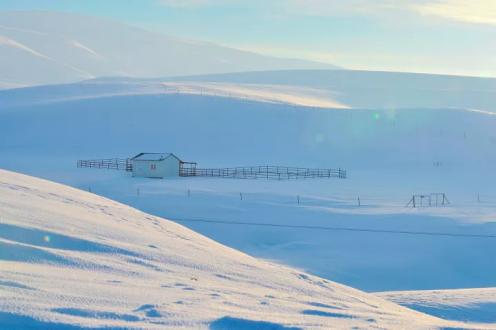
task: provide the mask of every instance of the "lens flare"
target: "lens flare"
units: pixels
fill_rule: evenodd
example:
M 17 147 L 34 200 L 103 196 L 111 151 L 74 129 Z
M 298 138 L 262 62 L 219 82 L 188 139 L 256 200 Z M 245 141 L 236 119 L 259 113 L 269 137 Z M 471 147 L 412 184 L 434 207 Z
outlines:
M 315 138 L 315 142 L 320 143 L 324 142 L 325 138 L 326 137 L 322 134 L 320 133 L 316 135 Z

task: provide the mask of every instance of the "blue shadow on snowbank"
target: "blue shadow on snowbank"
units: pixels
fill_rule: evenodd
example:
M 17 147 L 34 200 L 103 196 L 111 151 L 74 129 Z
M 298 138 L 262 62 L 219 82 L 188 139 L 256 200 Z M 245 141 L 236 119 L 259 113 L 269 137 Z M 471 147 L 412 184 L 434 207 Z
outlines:
M 136 256 L 138 255 L 129 251 L 82 239 L 63 235 L 33 228 L 26 228 L 8 224 L 0 224 L 0 237 L 9 240 L 21 243 L 42 247 L 46 247 L 63 250 L 103 253 L 116 253 L 131 256 Z
M 402 304 L 403 306 L 431 315 L 447 320 L 468 322 L 487 323 L 496 323 L 496 303 L 482 303 L 480 304 L 476 304 L 465 306 L 425 306 L 414 304 Z
M 55 330 L 119 330 L 123 330 L 127 328 L 114 327 L 92 328 L 77 326 L 69 324 L 44 321 L 39 320 L 32 317 L 5 312 L 0 311 L 0 329 L 19 330 L 48 330 L 46 329 Z
M 301 328 L 293 327 L 288 327 L 275 323 L 270 322 L 249 320 L 245 319 L 237 318 L 227 316 L 216 320 L 211 323 L 209 327 L 210 330 L 234 330 L 232 329 L 241 330 L 302 330 Z
M 66 258 L 57 255 L 48 251 L 45 251 L 35 247 L 31 246 L 26 246 L 15 244 L 0 242 L 0 260 L 5 261 L 29 262 L 46 263 L 56 263 L 65 265 L 70 266 L 77 266 L 76 263 Z
M 305 310 L 301 312 L 303 313 L 301 314 L 307 315 L 320 316 L 324 317 L 341 318 L 353 318 L 353 316 L 346 314 L 330 312 L 323 311 L 317 310 Z
M 50 311 L 58 313 L 63 314 L 80 317 L 96 319 L 119 320 L 130 322 L 135 322 L 140 321 L 140 318 L 134 315 L 128 314 L 120 314 L 112 312 L 98 311 L 82 309 L 74 308 L 55 308 Z

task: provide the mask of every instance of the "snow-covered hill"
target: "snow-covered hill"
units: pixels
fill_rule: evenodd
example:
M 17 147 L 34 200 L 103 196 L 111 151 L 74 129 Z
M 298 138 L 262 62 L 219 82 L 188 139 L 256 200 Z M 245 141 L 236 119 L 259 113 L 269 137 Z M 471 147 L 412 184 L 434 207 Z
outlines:
M 264 85 L 208 84 L 112 81 L 91 81 L 83 83 L 37 87 L 0 91 L 0 127 L 5 138 L 0 141 L 0 147 L 6 151 L 15 150 L 32 153 L 76 153 L 81 157 L 121 155 L 126 156 L 140 150 L 170 150 L 187 159 L 198 161 L 206 166 L 233 166 L 247 164 L 281 163 L 301 166 L 344 167 L 351 169 L 403 169 L 410 168 L 440 172 L 447 169 L 491 168 L 496 160 L 494 149 L 496 138 L 494 127 L 496 119 L 492 112 L 462 108 L 435 107 L 421 108 L 388 108 L 385 103 L 375 108 L 340 110 L 316 107 L 325 103 L 339 105 L 340 100 L 322 97 L 312 90 L 281 85 Z M 443 168 L 432 169 L 435 162 L 443 162 Z M 297 106 L 304 102 L 315 107 Z
M 48 178 L 100 194 L 164 217 L 287 224 L 483 234 L 495 234 L 496 204 L 494 165 L 496 161 L 496 116 L 486 113 L 444 108 L 385 110 L 362 109 L 338 110 L 294 106 L 287 103 L 259 102 L 259 98 L 241 98 L 183 93 L 164 93 L 163 88 L 148 83 L 122 83 L 98 81 L 80 84 L 19 89 L 0 93 L 3 104 L 0 110 L 0 166 L 6 168 Z M 183 222 L 191 228 L 228 245 L 257 256 L 283 262 L 333 280 L 369 291 L 480 287 L 496 285 L 496 265 L 490 262 L 496 241 L 490 239 L 448 238 L 378 234 L 337 233 L 307 230 L 283 230 L 267 227 L 247 227 Z M 84 158 L 128 157 L 142 151 L 172 151 L 187 161 L 197 161 L 204 167 L 276 164 L 315 167 L 345 167 L 350 177 L 342 181 L 283 182 L 204 180 L 197 178 L 162 181 L 131 178 L 124 173 L 76 169 L 75 160 Z M 452 203 L 448 208 L 414 210 L 404 208 L 412 193 L 445 192 Z M 301 197 L 301 205 L 296 204 L 296 195 Z M 239 192 L 245 193 L 243 201 L 239 200 Z M 357 208 L 358 196 L 362 204 Z M 192 198 L 186 196 L 189 188 Z
M 300 87 L 320 92 L 320 97 L 331 99 L 335 102 L 350 108 L 375 109 L 389 109 L 389 110 L 426 108 L 431 109 L 448 108 L 477 110 L 496 113 L 496 78 L 486 78 L 410 73 L 345 70 L 304 70 L 290 71 L 276 71 L 235 73 L 177 78 L 173 80 L 184 82 L 251 85 L 251 84 L 284 86 L 293 88 Z
M 349 107 L 336 101 L 330 96 L 328 91 L 318 89 L 295 86 L 251 84 L 219 83 L 175 81 L 134 80 L 128 79 L 99 79 L 76 83 L 60 85 L 39 86 L 28 88 L 22 88 L 0 91 L 1 104 L 0 109 L 21 106 L 47 104 L 60 102 L 118 96 L 159 95 L 168 95 L 181 94 L 205 96 L 214 96 L 242 100 L 323 108 L 344 109 Z
M 11 88 L 19 86 L 72 82 L 96 77 L 111 76 L 150 77 L 259 70 L 335 68 L 331 65 L 300 60 L 275 58 L 215 45 L 210 43 L 181 40 L 104 19 L 59 12 L 0 12 L 0 88 Z
M 286 267 L 258 260 L 214 242 L 179 225 L 98 196 L 54 183 L 6 171 L 0 171 L 0 326 L 6 329 L 75 329 L 81 327 L 124 329 L 144 328 L 149 329 L 177 328 L 222 329 L 329 329 L 371 328 L 404 329 L 451 327 L 490 328 L 483 325 L 471 325 L 445 321 L 401 307 L 377 297 Z
M 12 106 L 33 103 L 61 101 L 75 99 L 122 95 L 183 94 L 207 96 L 212 95 L 225 97 L 320 108 L 345 109 L 370 109 L 396 111 L 404 109 L 460 109 L 488 114 L 496 114 L 496 79 L 486 78 L 387 72 L 376 72 L 345 70 L 291 70 L 287 71 L 270 71 L 182 77 L 145 79 L 122 78 L 102 78 L 85 81 L 80 83 L 0 91 L 1 107 Z

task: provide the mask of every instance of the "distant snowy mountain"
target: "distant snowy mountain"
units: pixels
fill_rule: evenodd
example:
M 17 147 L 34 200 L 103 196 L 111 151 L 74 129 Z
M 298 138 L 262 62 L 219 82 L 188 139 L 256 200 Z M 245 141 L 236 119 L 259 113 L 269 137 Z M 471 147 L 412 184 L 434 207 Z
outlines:
M 301 60 L 275 58 L 207 43 L 181 40 L 104 19 L 67 13 L 47 12 L 0 12 L 0 88 L 10 88 L 28 85 L 70 82 L 105 76 L 154 77 L 159 76 L 186 75 L 259 70 L 335 68 L 331 65 Z

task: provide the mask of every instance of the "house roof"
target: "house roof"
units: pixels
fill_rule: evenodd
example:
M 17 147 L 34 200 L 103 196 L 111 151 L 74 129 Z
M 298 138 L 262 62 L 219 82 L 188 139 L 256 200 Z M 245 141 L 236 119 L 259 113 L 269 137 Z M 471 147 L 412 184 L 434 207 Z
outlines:
M 171 153 L 139 153 L 139 154 L 131 158 L 131 160 L 140 161 L 162 161 L 170 157 L 175 157 L 179 162 L 180 160 L 178 157 Z

